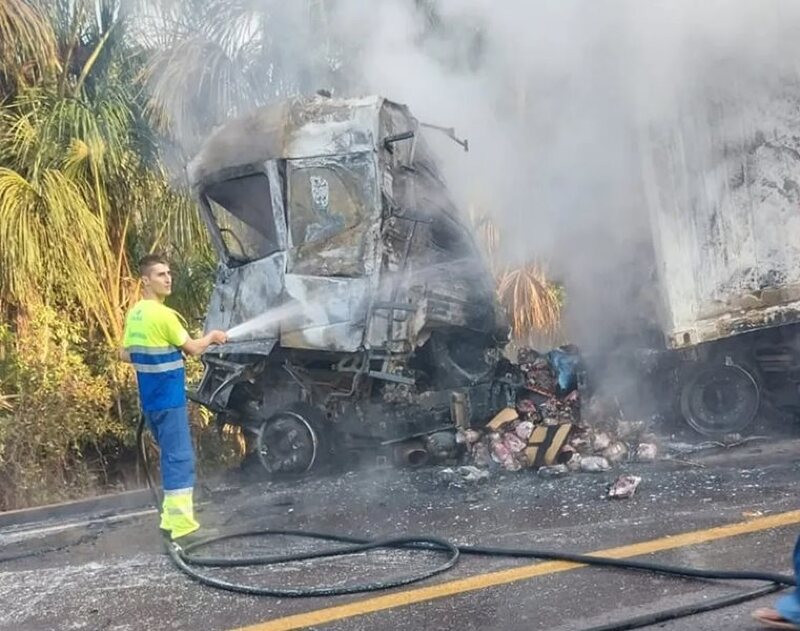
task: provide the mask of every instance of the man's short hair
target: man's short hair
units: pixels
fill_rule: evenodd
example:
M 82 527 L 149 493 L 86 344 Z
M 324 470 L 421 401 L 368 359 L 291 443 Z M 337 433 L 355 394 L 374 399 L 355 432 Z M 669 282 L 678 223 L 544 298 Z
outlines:
M 138 266 L 140 276 L 147 276 L 153 266 L 157 264 L 170 265 L 163 255 L 159 254 L 148 254 L 140 259 Z

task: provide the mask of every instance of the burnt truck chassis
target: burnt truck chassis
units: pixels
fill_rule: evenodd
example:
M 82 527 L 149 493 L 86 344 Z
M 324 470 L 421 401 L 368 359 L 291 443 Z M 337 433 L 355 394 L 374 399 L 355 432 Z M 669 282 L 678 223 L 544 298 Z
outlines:
M 366 352 L 342 357 L 333 365 L 328 357 L 290 350 L 268 358 L 239 356 L 234 362 L 216 357 L 206 358 L 207 370 L 198 392 L 218 393 L 209 400 L 194 394 L 193 398 L 216 412 L 219 428 L 228 423 L 241 426 L 248 446 L 249 458 L 256 458 L 270 474 L 297 474 L 324 467 L 362 464 L 420 466 L 432 461 L 445 461 L 457 455 L 455 429 L 480 425 L 500 409 L 513 406 L 522 383 L 511 372 L 503 373 L 501 364 L 479 377 L 480 381 L 458 387 L 421 389 L 407 377 L 386 378 L 370 376 L 369 364 L 377 359 Z M 417 379 L 428 378 L 418 372 Z
M 309 307 L 293 321 L 284 321 L 249 338 L 210 348 L 202 357 L 206 373 L 191 398 L 216 413 L 219 426 L 230 424 L 242 427 L 249 459 L 257 459 L 270 474 L 298 474 L 333 463 L 396 462 L 413 465 L 453 456 L 457 450 L 454 429 L 484 422 L 495 411 L 513 404 L 518 384 L 504 373 L 499 351 L 508 341 L 508 325 L 496 300 L 492 277 L 471 231 L 454 205 L 416 122 L 405 107 L 374 97 L 359 100 L 299 99 L 259 110 L 216 131 L 189 167 L 189 179 L 222 260 L 205 327 L 227 329 L 298 298 Z M 240 229 L 241 221 L 272 237 L 274 244 L 245 261 L 253 231 Z M 244 184 L 253 188 L 256 174 L 264 182 L 269 208 L 262 214 L 263 195 L 245 199 Z M 328 232 L 311 232 L 323 215 Z M 220 225 L 225 210 L 236 217 L 232 223 Z M 263 214 L 270 214 L 271 226 L 258 226 Z

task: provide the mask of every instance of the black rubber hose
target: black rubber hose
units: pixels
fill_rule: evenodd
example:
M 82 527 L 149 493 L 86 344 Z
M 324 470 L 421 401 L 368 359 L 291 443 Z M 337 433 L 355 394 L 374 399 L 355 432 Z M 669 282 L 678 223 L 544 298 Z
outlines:
M 193 543 L 184 547 L 174 542 L 167 542 L 168 552 L 175 565 L 190 577 L 202 584 L 216 588 L 244 594 L 299 598 L 317 596 L 330 596 L 382 590 L 414 583 L 434 576 L 452 568 L 463 554 L 498 557 L 531 558 L 572 562 L 590 566 L 642 571 L 690 579 L 767 581 L 769 585 L 712 600 L 653 613 L 582 631 L 620 631 L 637 628 L 738 604 L 797 584 L 795 577 L 769 572 L 708 570 L 626 559 L 619 559 L 548 550 L 509 548 L 469 545 L 458 546 L 446 540 L 426 535 L 393 537 L 377 540 L 321 532 L 282 530 L 254 530 L 228 534 Z M 378 548 L 424 549 L 447 553 L 446 561 L 433 569 L 392 579 L 339 587 L 326 586 L 291 588 L 260 587 L 223 580 L 200 572 L 192 566 L 219 567 L 238 567 L 276 564 L 354 554 Z M 192 555 L 191 552 L 221 541 L 262 536 L 291 536 L 335 542 L 344 545 L 329 549 L 282 555 L 239 557 L 205 557 Z M 152 491 L 156 505 L 161 503 L 149 472 L 143 439 L 144 419 L 142 415 L 137 434 L 137 440 L 148 483 Z
M 383 590 L 406 585 L 426 579 L 446 571 L 454 566 L 459 558 L 458 548 L 446 540 L 428 536 L 402 536 L 370 541 L 342 548 L 312 553 L 302 553 L 280 557 L 268 557 L 266 563 L 279 563 L 316 558 L 323 558 L 358 553 L 379 548 L 411 548 L 440 551 L 448 554 L 445 562 L 431 569 L 416 573 L 379 581 L 334 587 L 327 586 L 291 588 L 279 587 L 264 587 L 235 583 L 204 574 L 191 567 L 195 560 L 177 544 L 171 541 L 168 545 L 169 554 L 178 567 L 201 584 L 243 594 L 293 598 L 328 596 L 333 596 Z M 287 534 L 287 531 L 253 531 L 239 536 L 253 536 L 269 534 Z M 227 535 L 208 540 L 193 546 L 207 545 L 223 539 L 232 539 L 236 535 Z M 226 558 L 224 566 L 255 565 L 251 562 L 243 563 Z M 334 535 L 325 535 L 326 540 L 338 540 L 349 539 Z
M 329 533 L 281 529 L 270 529 L 226 534 L 182 547 L 183 553 L 188 556 L 190 552 L 217 542 L 241 538 L 263 536 L 290 536 L 309 539 L 317 539 L 352 544 L 322 552 L 327 556 L 338 556 L 357 553 L 363 550 L 368 540 L 344 535 L 336 535 Z M 233 567 L 239 567 L 251 565 L 260 565 L 277 564 L 311 559 L 319 557 L 320 551 L 308 551 L 310 552 L 285 555 L 280 555 L 245 557 L 200 557 L 191 555 L 191 564 L 200 566 Z
M 366 545 L 371 544 L 372 540 L 330 533 L 299 530 L 274 530 L 270 529 L 233 533 L 194 543 L 182 548 L 185 559 L 195 565 L 225 567 L 239 567 L 251 565 L 265 565 L 313 559 L 322 556 L 331 556 L 358 553 Z M 457 545 L 457 549 L 463 554 L 517 558 L 533 558 L 545 560 L 567 561 L 594 566 L 643 571 L 687 578 L 714 580 L 742 580 L 767 581 L 787 586 L 796 586 L 796 578 L 786 575 L 766 572 L 713 570 L 699 569 L 626 559 L 618 559 L 558 551 L 463 545 Z M 315 551 L 286 555 L 230 558 L 226 557 L 197 557 L 188 553 L 216 542 L 246 537 L 271 536 L 282 535 L 347 543 L 355 545 L 329 550 Z M 428 536 L 424 535 L 400 547 L 425 548 Z M 439 539 L 435 547 L 443 540 Z
M 460 553 L 484 556 L 547 559 L 573 562 L 585 565 L 651 572 L 683 578 L 715 580 L 749 580 L 768 581 L 771 591 L 796 584 L 792 576 L 766 572 L 709 570 L 674 566 L 657 563 L 617 559 L 546 550 L 502 548 L 478 546 L 457 546 L 445 540 L 425 535 L 396 537 L 374 540 L 328 533 L 281 529 L 277 530 L 257 530 L 227 534 L 191 544 L 185 547 L 172 543 L 169 547 L 170 554 L 180 569 L 202 584 L 240 593 L 284 597 L 329 596 L 381 590 L 417 582 L 441 573 L 455 565 Z M 221 580 L 198 571 L 193 566 L 218 567 L 238 567 L 276 564 L 354 554 L 381 547 L 423 549 L 448 552 L 449 556 L 445 563 L 431 570 L 388 580 L 342 587 L 274 588 L 239 584 Z M 330 549 L 280 555 L 240 557 L 205 557 L 192 555 L 191 552 L 221 541 L 252 537 L 275 536 L 281 535 L 331 541 L 348 545 Z M 763 592 L 758 590 L 746 598 L 755 598 Z M 740 595 L 726 598 L 741 603 Z
M 626 631 L 653 625 L 683 617 L 704 613 L 745 602 L 781 590 L 785 586 L 773 583 L 752 590 L 701 602 L 652 613 L 605 625 L 586 628 L 580 631 Z
M 686 578 L 717 580 L 743 580 L 766 581 L 787 586 L 797 585 L 795 577 L 776 573 L 753 571 L 733 571 L 701 569 L 650 562 L 578 554 L 559 551 L 528 549 L 512 549 L 495 547 L 460 545 L 459 550 L 464 554 L 525 558 L 532 558 L 572 562 L 601 567 L 610 567 L 628 570 L 638 570 Z

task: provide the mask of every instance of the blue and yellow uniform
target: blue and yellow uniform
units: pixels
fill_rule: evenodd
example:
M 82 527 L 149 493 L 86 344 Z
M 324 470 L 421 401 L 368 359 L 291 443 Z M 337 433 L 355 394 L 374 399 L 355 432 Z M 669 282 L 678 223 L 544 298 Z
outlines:
M 199 525 L 193 516 L 194 454 L 189 427 L 185 389 L 185 371 L 181 348 L 190 338 L 175 311 L 155 299 L 144 299 L 135 304 L 127 316 L 123 344 L 135 368 L 142 410 L 159 446 L 164 499 L 160 527 L 170 532 L 173 539 L 183 536 L 198 529 Z

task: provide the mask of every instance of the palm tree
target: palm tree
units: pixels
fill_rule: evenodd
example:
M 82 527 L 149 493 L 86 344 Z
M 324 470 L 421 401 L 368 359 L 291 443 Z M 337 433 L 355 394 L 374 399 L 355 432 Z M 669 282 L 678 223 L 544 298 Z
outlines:
M 24 0 L 5 0 L 0 5 L 0 103 L 23 86 L 32 84 L 54 74 L 59 68 L 55 38 L 44 14 L 37 7 Z
M 118 0 L 58 0 L 14 0 L 0 9 L 0 32 L 26 34 L 15 54 L 0 47 L 0 54 L 18 64 L 3 65 L 0 74 L 6 98 L 0 107 L 0 242 L 0 303 L 23 308 L 39 299 L 63 306 L 77 304 L 110 347 L 121 339 L 123 313 L 137 290 L 130 270 L 131 256 L 171 242 L 181 247 L 195 241 L 204 249 L 205 241 L 190 200 L 172 188 L 158 157 L 157 139 L 148 127 L 141 98 L 134 82 L 145 62 L 144 52 L 131 47 L 126 31 L 129 17 Z
M 498 296 L 501 303 L 510 315 L 513 338 L 518 346 L 553 346 L 561 341 L 561 311 L 563 300 L 563 294 L 561 288 L 548 279 L 543 266 L 534 262 L 529 262 L 514 266 L 509 266 L 498 275 Z
M 263 0 L 141 0 L 137 38 L 145 48 L 153 53 L 145 73 L 149 97 L 148 111 L 160 130 L 176 141 L 186 158 L 193 155 L 202 140 L 214 127 L 228 118 L 281 98 L 299 94 L 310 94 L 320 87 L 339 88 L 346 82 L 340 67 L 336 62 L 341 53 L 328 28 L 328 12 L 333 4 L 326 0 L 267 1 Z
M 551 346 L 562 341 L 561 312 L 564 300 L 562 288 L 547 277 L 545 266 L 535 261 L 527 261 L 513 265 L 504 262 L 502 254 L 502 233 L 489 214 L 478 212 L 474 207 L 469 210 L 473 226 L 496 281 L 498 300 L 509 315 L 513 342 L 518 346 Z

